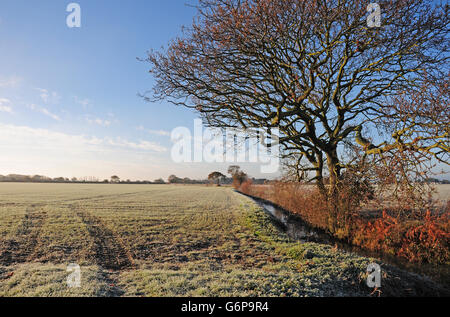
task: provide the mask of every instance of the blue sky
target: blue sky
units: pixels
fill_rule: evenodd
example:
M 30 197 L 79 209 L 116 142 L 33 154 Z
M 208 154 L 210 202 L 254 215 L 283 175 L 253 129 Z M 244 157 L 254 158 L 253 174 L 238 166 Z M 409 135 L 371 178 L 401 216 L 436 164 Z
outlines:
M 192 111 L 166 103 L 148 103 L 137 95 L 153 87 L 154 82 L 148 71 L 149 65 L 136 59 L 145 57 L 148 50 L 160 48 L 181 33 L 181 26 L 190 25 L 196 12 L 194 6 L 197 0 L 133 0 L 129 1 L 109 0 L 76 0 L 81 8 L 81 28 L 69 28 L 66 23 L 67 16 L 66 7 L 72 1 L 56 0 L 0 0 L 0 174 L 39 174 L 54 177 L 74 177 L 93 176 L 103 179 L 115 174 L 124 179 L 145 179 L 150 180 L 175 174 L 180 177 L 205 178 L 213 169 L 226 173 L 228 163 L 175 163 L 170 154 L 173 144 L 170 138 L 171 131 L 176 127 L 183 126 L 193 130 L 195 115 Z M 260 164 L 240 163 L 251 176 L 272 178 L 279 174 L 260 174 Z
M 190 25 L 196 11 L 193 0 L 135 0 L 131 1 L 105 0 L 83 0 L 75 1 L 81 6 L 81 28 L 69 28 L 66 24 L 66 7 L 72 1 L 52 0 L 29 1 L 21 0 L 1 0 L 0 8 L 0 175 L 13 173 L 73 177 L 94 176 L 105 179 L 115 173 L 125 179 L 154 179 L 174 174 L 185 177 L 202 178 L 215 168 L 226 172 L 226 165 L 174 163 L 170 157 L 170 133 L 177 125 L 192 128 L 195 115 L 189 110 L 166 103 L 147 103 L 137 95 L 153 87 L 153 79 L 148 73 L 149 64 L 138 61 L 137 57 L 145 57 L 148 49 L 159 49 L 180 33 L 182 25 Z

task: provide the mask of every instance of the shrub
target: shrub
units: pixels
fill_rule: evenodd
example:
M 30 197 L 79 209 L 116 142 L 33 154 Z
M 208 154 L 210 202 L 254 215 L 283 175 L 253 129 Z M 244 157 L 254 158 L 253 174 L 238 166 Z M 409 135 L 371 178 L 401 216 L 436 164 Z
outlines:
M 250 179 L 248 179 L 241 184 L 239 189 L 241 192 L 248 193 L 250 192 L 250 188 L 252 185 L 252 180 Z
M 243 183 L 240 188 L 242 192 L 271 201 L 291 212 L 298 215 L 311 226 L 326 230 L 339 239 L 345 239 L 350 243 L 372 251 L 381 252 L 405 258 L 413 262 L 431 262 L 445 264 L 449 262 L 450 219 L 448 210 L 434 216 L 429 211 L 422 217 L 417 216 L 412 220 L 397 212 L 395 217 L 384 211 L 378 218 L 371 220 L 364 218 L 359 211 L 361 203 L 373 198 L 373 189 L 369 184 L 348 180 L 343 181 L 338 191 L 337 212 L 332 213 L 330 204 L 320 193 L 315 186 L 310 186 L 299 183 L 276 182 L 270 185 L 254 185 L 250 182 Z
M 432 216 L 430 212 L 427 212 L 424 221 L 418 225 L 409 227 L 403 236 L 401 248 L 398 253 L 398 255 L 417 262 L 427 262 L 431 259 L 442 264 L 448 262 L 449 256 L 449 242 L 450 238 L 449 229 L 449 213 L 439 216 Z
M 318 191 L 314 186 L 310 186 L 297 183 L 276 182 L 270 185 L 249 185 L 241 186 L 240 190 L 245 193 L 271 201 L 287 210 L 299 215 L 305 221 L 311 225 L 323 229 L 327 229 L 327 204 Z

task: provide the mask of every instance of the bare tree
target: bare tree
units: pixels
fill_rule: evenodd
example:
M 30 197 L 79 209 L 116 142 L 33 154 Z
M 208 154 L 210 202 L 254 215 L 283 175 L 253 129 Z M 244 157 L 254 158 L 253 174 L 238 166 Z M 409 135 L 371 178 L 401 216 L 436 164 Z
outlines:
M 228 169 L 228 175 L 229 173 L 232 177 L 233 181 L 233 186 L 238 187 L 247 180 L 248 177 L 247 174 L 240 169 L 240 166 L 235 165 L 231 165 Z
M 422 87 L 416 89 L 412 88 L 402 92 L 398 95 L 389 97 L 380 108 L 380 116 L 376 121 L 385 135 L 383 142 L 375 146 L 367 140 L 363 144 L 364 150 L 362 158 L 365 162 L 370 161 L 369 165 L 380 190 L 391 194 L 399 204 L 400 210 L 411 209 L 422 212 L 432 207 L 431 195 L 433 188 L 427 181 L 439 162 L 448 165 L 450 149 L 450 92 L 448 88 L 449 78 L 443 80 L 425 81 Z
M 168 183 L 172 184 L 175 183 L 182 183 L 182 179 L 178 177 L 175 175 L 170 175 L 168 178 Z
M 220 180 L 223 180 L 226 176 L 219 172 L 215 171 L 216 172 L 213 172 L 208 175 L 208 179 L 211 180 L 216 181 L 218 186 L 220 186 Z
M 111 183 L 118 183 L 120 182 L 120 178 L 116 175 L 112 175 L 114 176 L 111 176 Z
M 387 105 L 386 100 L 423 86 L 425 80 L 435 81 L 448 76 L 449 7 L 432 1 L 400 0 L 378 1 L 382 12 L 381 27 L 369 28 L 367 22 L 369 0 L 200 0 L 198 19 L 178 38 L 171 42 L 167 50 L 149 53 L 147 60 L 151 65 L 151 73 L 157 78 L 153 94 L 147 100 L 167 99 L 176 104 L 196 109 L 211 127 L 260 127 L 269 130 L 278 126 L 281 134 L 280 142 L 284 147 L 283 156 L 294 159 L 302 177 L 312 173 L 311 181 L 315 181 L 324 195 L 334 198 L 342 171 L 351 167 L 352 160 L 344 155 L 344 142 L 357 145 L 368 155 L 377 156 L 400 148 L 403 128 L 414 121 L 414 128 L 426 131 L 427 137 L 410 148 L 412 152 L 421 152 L 448 164 L 448 134 L 435 134 L 435 130 L 426 123 L 426 113 L 417 111 L 405 121 L 404 114 L 392 103 Z M 391 136 L 382 133 L 387 123 L 393 129 Z M 328 173 L 330 187 L 326 189 L 325 174 Z M 371 141 L 368 135 L 369 131 L 375 134 Z M 413 156 L 401 158 L 413 161 Z M 381 117 L 390 121 L 380 122 Z

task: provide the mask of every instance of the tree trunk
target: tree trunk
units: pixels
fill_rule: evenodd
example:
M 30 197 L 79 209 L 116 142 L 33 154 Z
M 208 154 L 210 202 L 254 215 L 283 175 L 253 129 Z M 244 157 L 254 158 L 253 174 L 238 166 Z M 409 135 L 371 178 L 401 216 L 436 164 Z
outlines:
M 337 187 L 340 177 L 340 171 L 339 160 L 337 154 L 337 149 L 335 149 L 329 153 L 327 153 L 327 164 L 329 171 L 330 176 L 329 177 L 329 194 L 331 195 L 337 191 Z
M 316 153 L 316 160 L 310 163 L 312 163 L 316 169 L 316 175 L 315 177 L 317 186 L 321 195 L 322 195 L 325 200 L 327 200 L 328 195 L 324 181 L 323 174 L 323 159 L 321 153 Z
M 340 177 L 340 170 L 339 161 L 337 153 L 337 149 L 334 149 L 327 154 L 327 164 L 329 171 L 329 183 L 328 194 L 329 216 L 328 222 L 329 226 L 329 230 L 334 233 L 339 227 L 339 212 L 338 201 L 339 197 L 338 192 L 338 185 Z

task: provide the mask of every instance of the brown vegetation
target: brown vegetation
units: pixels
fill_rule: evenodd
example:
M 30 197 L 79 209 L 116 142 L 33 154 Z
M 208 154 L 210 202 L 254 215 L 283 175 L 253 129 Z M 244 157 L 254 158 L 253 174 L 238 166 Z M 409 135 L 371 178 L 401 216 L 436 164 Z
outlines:
M 442 210 L 436 211 L 433 214 L 429 211 L 423 215 L 419 213 L 398 212 L 398 209 L 392 210 L 387 209 L 381 213 L 376 213 L 375 216 L 369 217 L 362 212 L 365 205 L 359 205 L 360 197 L 357 197 L 355 188 L 349 187 L 339 192 L 344 196 L 339 198 L 338 212 L 330 222 L 329 204 L 322 197 L 316 187 L 297 183 L 277 182 L 270 186 L 253 186 L 249 183 L 245 183 L 238 189 L 247 194 L 255 196 L 271 201 L 284 208 L 298 215 L 307 222 L 314 227 L 326 230 L 337 238 L 345 240 L 350 243 L 372 251 L 377 251 L 394 255 L 416 262 L 448 264 L 450 260 L 450 209 L 448 205 Z

